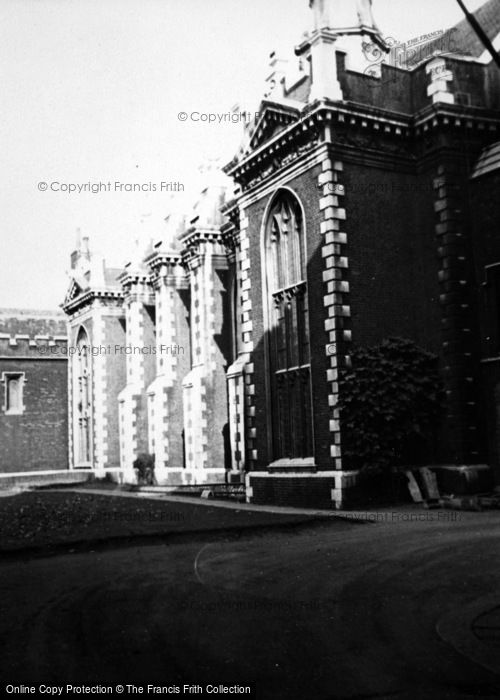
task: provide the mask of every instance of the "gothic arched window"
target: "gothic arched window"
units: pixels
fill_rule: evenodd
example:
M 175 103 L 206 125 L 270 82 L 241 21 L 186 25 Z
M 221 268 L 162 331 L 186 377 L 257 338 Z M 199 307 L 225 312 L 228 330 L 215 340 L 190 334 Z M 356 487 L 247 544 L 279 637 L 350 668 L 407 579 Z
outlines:
M 74 405 L 75 445 L 75 466 L 91 466 L 91 424 L 92 402 L 92 383 L 91 370 L 90 347 L 88 336 L 84 328 L 80 328 L 77 339 L 74 368 L 75 372 L 74 389 Z
M 301 208 L 296 198 L 288 192 L 279 193 L 270 210 L 265 231 L 265 243 L 270 341 L 269 346 L 270 381 L 272 406 L 273 459 L 313 457 L 308 308 L 305 251 L 304 226 Z

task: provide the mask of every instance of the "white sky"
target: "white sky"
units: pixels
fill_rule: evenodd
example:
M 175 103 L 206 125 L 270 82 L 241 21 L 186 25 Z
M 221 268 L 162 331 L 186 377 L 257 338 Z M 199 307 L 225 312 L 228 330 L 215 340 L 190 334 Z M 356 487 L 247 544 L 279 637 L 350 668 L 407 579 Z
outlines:
M 62 301 L 67 287 L 66 272 L 77 226 L 113 264 L 122 265 L 137 238 L 159 237 L 169 208 L 191 205 L 197 198 L 201 182 L 198 166 L 206 158 L 221 157 L 223 164 L 231 158 L 241 138 L 241 125 L 226 123 L 220 125 L 178 121 L 178 112 L 226 112 L 238 103 L 257 109 L 268 67 L 269 52 L 289 55 L 310 23 L 308 0 L 2 0 L 0 7 L 0 49 L 2 113 L 0 143 L 3 164 L 0 187 L 2 220 L 1 243 L 0 307 L 56 308 Z M 385 35 L 403 40 L 448 27 L 463 18 L 455 0 L 373 0 L 375 19 Z M 39 181 L 68 183 L 103 182 L 141 183 L 182 182 L 185 188 L 184 194 L 111 192 L 71 194 L 36 189 Z M 467 6 L 474 11 L 483 0 L 467 0 Z

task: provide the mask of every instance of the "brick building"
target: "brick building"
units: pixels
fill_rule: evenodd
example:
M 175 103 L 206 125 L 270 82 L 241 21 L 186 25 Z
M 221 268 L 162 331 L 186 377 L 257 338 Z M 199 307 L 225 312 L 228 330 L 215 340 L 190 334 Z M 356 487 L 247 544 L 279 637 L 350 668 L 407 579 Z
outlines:
M 171 484 L 213 482 L 244 473 L 249 501 L 339 507 L 355 491 L 359 473 L 348 468 L 343 455 L 343 427 L 338 408 L 340 369 L 348 365 L 353 347 L 379 343 L 389 336 L 406 337 L 438 356 L 446 392 L 437 460 L 449 469 L 476 471 L 488 464 L 498 476 L 500 443 L 499 307 L 500 263 L 498 189 L 499 180 L 500 72 L 466 22 L 419 46 L 391 48 L 373 19 L 370 1 L 311 0 L 311 28 L 296 49 L 297 65 L 287 68 L 275 56 L 258 119 L 247 126 L 241 149 L 224 170 L 237 187 L 230 197 L 224 181 L 213 174 L 188 222 L 170 220 L 163 239 L 121 271 L 110 270 L 84 247 L 73 255 L 74 280 L 64 306 L 71 325 L 71 342 L 95 350 L 72 358 L 70 370 L 70 451 L 74 466 L 105 469 L 119 466 L 132 479 L 132 462 L 139 452 L 155 453 L 158 481 Z M 475 14 L 497 46 L 500 32 L 500 0 L 490 0 Z M 367 70 L 357 68 L 351 58 L 363 50 Z M 372 60 L 390 49 L 390 60 Z M 120 351 L 120 347 L 137 347 L 139 352 Z
M 51 312 L 14 309 L 0 309 L 0 485 L 12 480 L 53 478 L 63 470 L 68 470 L 68 455 L 67 340 L 66 318 L 60 311 Z

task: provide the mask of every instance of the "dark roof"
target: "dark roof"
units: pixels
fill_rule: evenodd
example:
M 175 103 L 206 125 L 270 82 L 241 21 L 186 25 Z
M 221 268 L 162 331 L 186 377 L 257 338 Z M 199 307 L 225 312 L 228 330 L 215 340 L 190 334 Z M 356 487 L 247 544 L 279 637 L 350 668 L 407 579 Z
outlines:
M 67 336 L 67 324 L 65 316 L 62 312 L 56 310 L 52 311 L 25 309 L 0 309 L 0 333 L 12 335 L 28 335 L 31 339 L 36 335 L 59 336 Z
M 456 49 L 456 53 L 467 55 L 478 58 L 486 49 L 467 19 L 466 17 L 453 28 L 453 39 Z M 500 0 L 489 0 L 473 13 L 473 14 L 490 40 L 494 40 L 496 36 L 500 33 Z
M 478 58 L 487 50 L 465 16 L 459 23 L 443 32 L 433 32 L 438 35 L 426 41 L 410 44 L 394 45 L 385 61 L 390 65 L 395 65 L 401 68 L 415 68 L 434 55 L 444 55 L 467 56 L 474 59 Z M 492 42 L 500 33 L 500 0 L 489 0 L 479 8 L 473 14 L 485 33 Z M 488 63 L 492 60 L 488 53 Z
M 493 171 L 500 169 L 500 141 L 499 141 L 483 149 L 474 168 L 471 178 L 476 178 Z

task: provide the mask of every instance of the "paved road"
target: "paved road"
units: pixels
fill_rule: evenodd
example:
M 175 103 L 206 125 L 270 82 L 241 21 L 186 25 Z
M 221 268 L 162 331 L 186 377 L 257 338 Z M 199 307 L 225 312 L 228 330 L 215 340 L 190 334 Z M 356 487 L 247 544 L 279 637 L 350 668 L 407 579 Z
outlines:
M 187 683 L 258 683 L 259 698 L 349 699 L 374 698 L 402 699 L 500 697 L 500 677 L 462 656 L 438 635 L 435 627 L 485 596 L 500 595 L 500 513 L 462 513 L 457 521 L 438 521 L 438 512 L 420 512 L 421 522 L 394 521 L 390 513 L 384 522 L 338 527 L 327 523 L 296 533 L 272 533 L 233 540 L 134 548 L 5 563 L 0 568 L 0 606 L 3 643 L 0 647 L 1 673 L 3 682 L 180 684 Z

